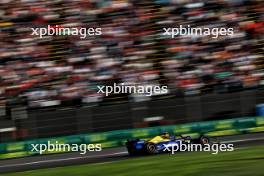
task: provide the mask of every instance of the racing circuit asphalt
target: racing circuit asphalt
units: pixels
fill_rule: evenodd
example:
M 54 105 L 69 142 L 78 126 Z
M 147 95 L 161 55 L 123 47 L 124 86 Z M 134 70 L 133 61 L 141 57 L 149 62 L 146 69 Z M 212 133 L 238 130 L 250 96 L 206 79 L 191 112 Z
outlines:
M 128 159 L 139 158 L 137 157 L 129 157 L 125 147 L 120 148 L 106 149 L 99 152 L 89 152 L 85 155 L 81 155 L 78 153 L 69 153 L 48 155 L 36 156 L 21 158 L 14 159 L 0 160 L 0 174 L 2 173 L 19 172 L 39 169 L 48 168 L 61 167 L 66 166 L 86 164 L 97 163 L 104 163 L 122 160 Z M 254 134 L 249 134 L 232 136 L 217 138 L 223 143 L 230 143 L 234 144 L 235 150 L 241 148 L 252 146 L 264 146 L 264 133 L 258 133 Z M 143 156 L 138 156 L 141 157 Z

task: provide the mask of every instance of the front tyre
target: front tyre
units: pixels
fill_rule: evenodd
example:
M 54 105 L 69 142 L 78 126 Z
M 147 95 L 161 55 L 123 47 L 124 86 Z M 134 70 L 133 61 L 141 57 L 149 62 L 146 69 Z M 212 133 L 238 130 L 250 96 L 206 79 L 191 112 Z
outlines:
M 157 150 L 155 144 L 151 143 L 147 143 L 146 146 L 146 150 L 148 154 L 156 154 L 157 152 Z

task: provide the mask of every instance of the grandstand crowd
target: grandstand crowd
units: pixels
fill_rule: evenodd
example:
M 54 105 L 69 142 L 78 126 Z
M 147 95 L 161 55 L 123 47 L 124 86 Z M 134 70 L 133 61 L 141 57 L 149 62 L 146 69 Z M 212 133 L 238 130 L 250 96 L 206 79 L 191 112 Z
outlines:
M 264 85 L 263 57 L 264 11 L 264 2 L 260 0 L 155 0 L 61 0 L 1 0 L 0 5 L 0 100 L 3 104 L 9 101 L 23 100 L 29 107 L 55 106 L 67 103 L 78 104 L 105 101 L 105 95 L 97 93 L 97 85 L 110 85 L 117 83 L 131 82 L 142 85 L 167 85 L 169 89 L 169 95 L 199 95 L 211 92 L 227 92 L 258 87 Z M 216 39 L 209 36 L 179 36 L 172 38 L 162 35 L 164 27 L 176 27 L 180 25 L 190 25 L 194 27 L 217 27 L 234 28 L 234 36 L 222 36 Z M 66 35 L 41 37 L 32 35 L 32 28 L 46 27 L 50 25 L 57 25 L 61 26 L 102 28 L 102 36 L 90 36 L 85 39 L 75 36 Z M 119 97 L 135 98 L 137 95 L 114 95 L 106 98 L 119 101 Z

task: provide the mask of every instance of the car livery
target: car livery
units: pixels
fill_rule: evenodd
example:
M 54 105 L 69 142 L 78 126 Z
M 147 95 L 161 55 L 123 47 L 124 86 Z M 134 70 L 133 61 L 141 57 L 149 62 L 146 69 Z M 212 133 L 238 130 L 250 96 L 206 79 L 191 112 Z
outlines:
M 210 142 L 209 138 L 204 136 L 200 136 L 200 137 L 195 139 L 190 137 L 191 136 L 184 137 L 180 136 L 182 137 L 177 138 L 174 136 L 173 136 L 169 138 L 164 138 L 161 136 L 157 136 L 152 139 L 147 141 L 148 140 L 142 140 L 138 139 L 128 140 L 126 143 L 127 150 L 130 155 L 136 155 L 153 154 L 164 153 L 169 150 L 165 150 L 168 149 L 169 149 L 176 145 L 187 144 L 193 143 L 194 144 L 207 144 Z

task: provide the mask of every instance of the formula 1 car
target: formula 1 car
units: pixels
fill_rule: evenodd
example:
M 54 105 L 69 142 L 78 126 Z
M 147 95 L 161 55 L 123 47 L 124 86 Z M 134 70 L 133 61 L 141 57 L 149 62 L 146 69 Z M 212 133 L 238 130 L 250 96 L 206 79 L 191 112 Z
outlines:
M 189 136 L 183 137 L 182 135 L 178 138 L 174 136 L 170 136 L 167 132 L 161 136 L 157 136 L 152 139 L 148 141 L 139 139 L 127 140 L 126 145 L 128 153 L 132 156 L 137 155 L 156 154 L 161 153 L 165 153 L 171 150 L 166 150 L 166 148 L 182 144 L 199 144 L 203 145 L 208 144 L 210 143 L 210 139 L 208 137 L 204 136 L 200 136 L 199 138 L 195 138 L 195 139 Z

